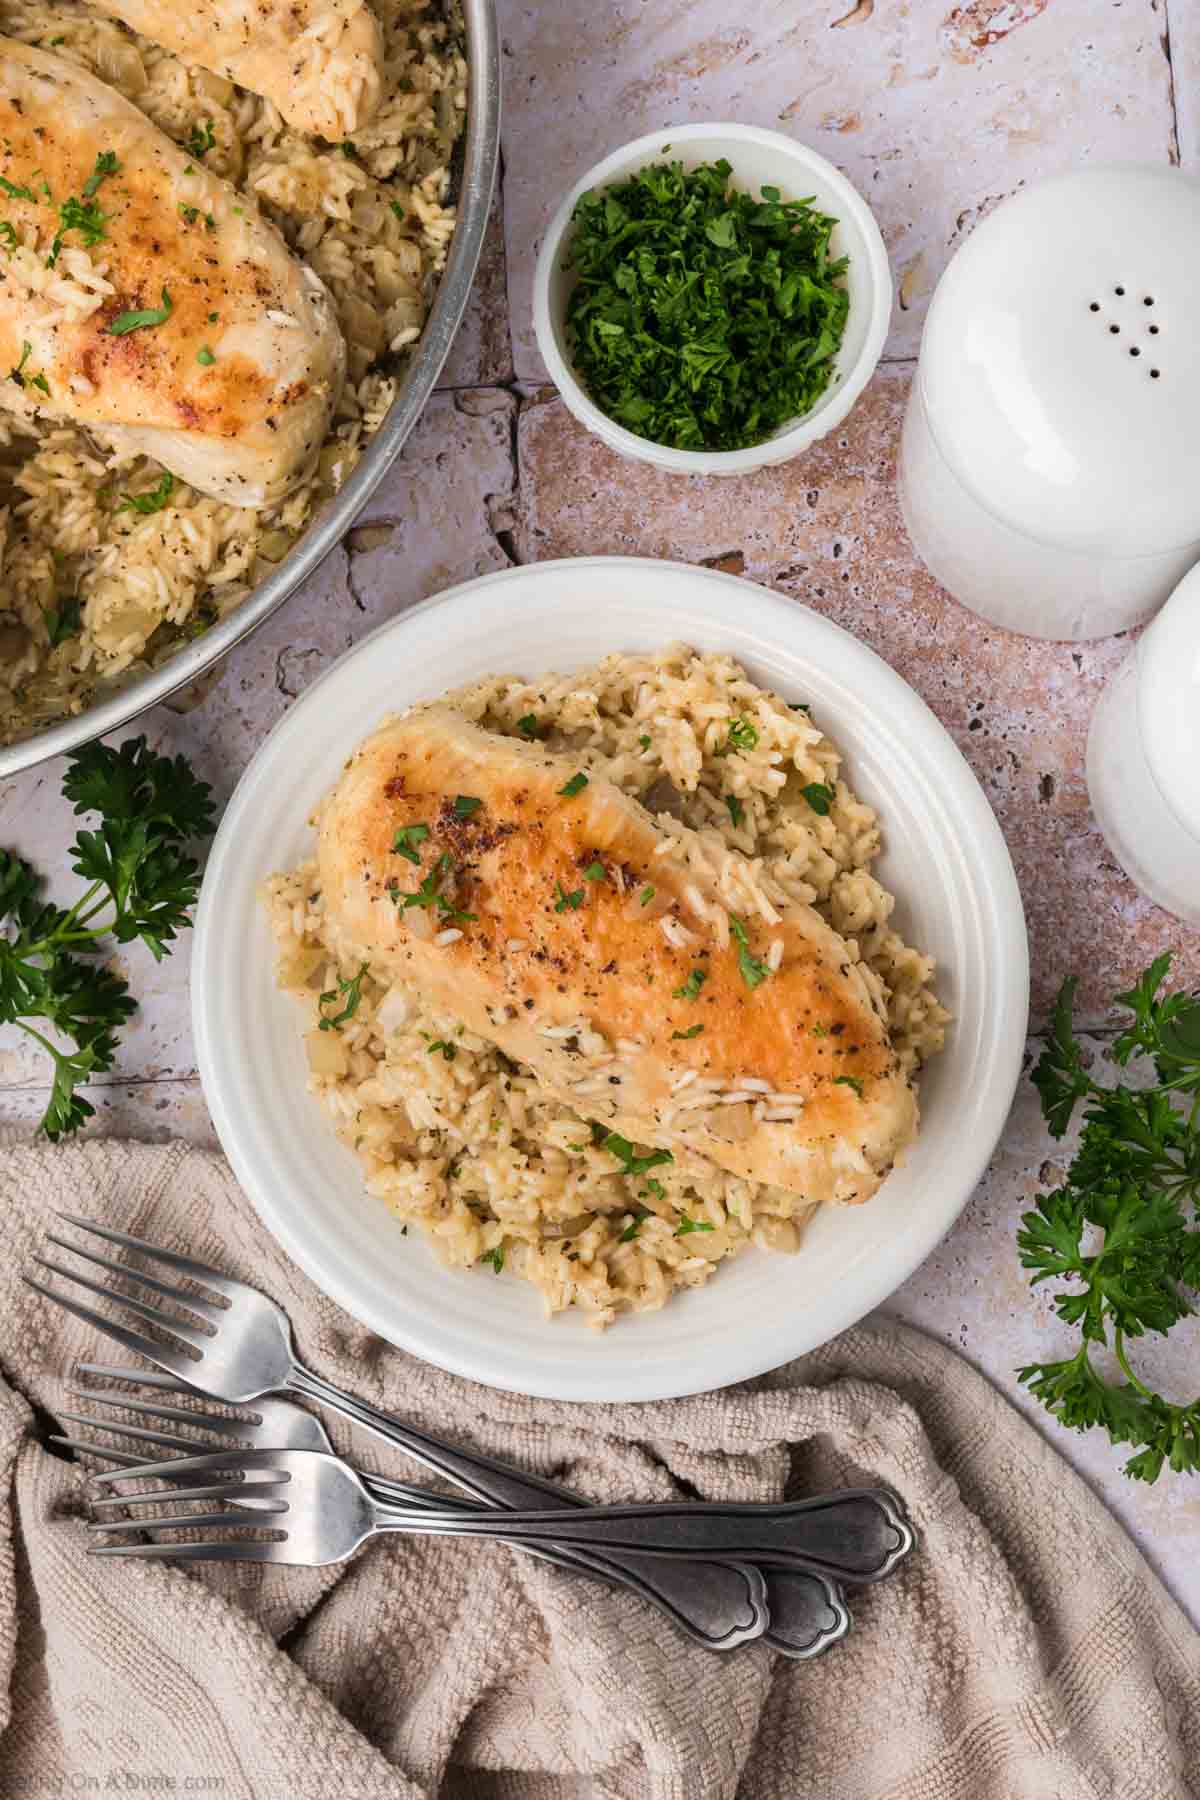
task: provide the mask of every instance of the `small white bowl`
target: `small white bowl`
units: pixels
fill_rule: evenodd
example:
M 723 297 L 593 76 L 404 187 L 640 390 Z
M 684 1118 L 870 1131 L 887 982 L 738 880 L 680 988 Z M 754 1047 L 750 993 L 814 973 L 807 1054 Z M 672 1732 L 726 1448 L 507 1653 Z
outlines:
M 635 140 L 596 164 L 571 188 L 547 228 L 534 274 L 533 313 L 537 345 L 552 378 L 570 412 L 616 452 L 675 473 L 735 475 L 791 459 L 842 423 L 874 372 L 884 345 L 891 313 L 892 285 L 886 250 L 873 214 L 852 184 L 826 158 L 781 134 L 733 122 L 671 127 Z M 729 452 L 691 452 L 656 443 L 621 427 L 592 401 L 572 369 L 565 328 L 566 307 L 576 278 L 564 263 L 575 208 L 583 193 L 618 182 L 654 162 L 679 161 L 688 169 L 723 158 L 729 160 L 737 186 L 757 197 L 762 185 L 777 186 L 785 200 L 812 198 L 819 209 L 839 220 L 831 239 L 831 254 L 848 258 L 846 281 L 851 307 L 829 385 L 809 413 L 784 426 L 760 444 Z

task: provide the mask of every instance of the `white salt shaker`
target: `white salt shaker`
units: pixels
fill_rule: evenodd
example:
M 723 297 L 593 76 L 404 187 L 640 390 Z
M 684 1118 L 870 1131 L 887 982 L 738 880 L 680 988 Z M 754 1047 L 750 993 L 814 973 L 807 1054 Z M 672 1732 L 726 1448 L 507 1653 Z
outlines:
M 1200 285 L 1200 181 L 1172 167 L 1130 165 L 1079 170 L 1017 193 L 978 225 L 948 267 L 931 303 L 904 429 L 900 466 L 900 499 L 913 544 L 940 584 L 997 627 L 1041 638 L 1078 640 L 1121 632 L 1152 615 L 1200 555 L 1200 339 L 1193 310 Z
M 1153 901 L 1186 922 L 1200 926 L 1200 567 L 1185 577 L 1108 686 L 1094 713 L 1088 742 L 1087 779 L 1094 813 L 1112 851 L 1131 878 Z

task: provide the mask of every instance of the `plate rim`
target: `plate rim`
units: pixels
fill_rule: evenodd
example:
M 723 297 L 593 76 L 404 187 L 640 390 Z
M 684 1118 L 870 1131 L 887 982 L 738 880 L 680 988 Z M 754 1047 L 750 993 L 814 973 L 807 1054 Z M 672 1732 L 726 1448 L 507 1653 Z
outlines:
M 884 1303 L 917 1270 L 949 1232 L 972 1196 L 1003 1133 L 1021 1077 L 1029 1013 L 1029 946 L 1023 906 L 1008 846 L 983 788 L 951 735 L 919 693 L 875 650 L 828 617 L 749 578 L 677 560 L 630 556 L 561 557 L 487 572 L 423 599 L 373 629 L 326 668 L 273 726 L 239 776 L 211 846 L 195 920 L 191 992 L 192 1025 L 202 1089 L 223 1151 L 266 1230 L 322 1292 L 383 1340 L 451 1373 L 495 1389 L 543 1398 L 613 1404 L 677 1398 L 722 1387 L 762 1374 L 826 1343 Z M 268 758 L 293 736 L 326 687 L 386 636 L 402 638 L 413 622 L 439 610 L 460 607 L 485 588 L 578 575 L 584 569 L 618 570 L 624 567 L 647 581 L 661 575 L 734 590 L 776 618 L 783 633 L 799 624 L 827 641 L 846 640 L 923 716 L 941 740 L 943 768 L 971 793 L 983 831 L 991 837 L 991 899 L 1004 939 L 994 947 L 1008 979 L 998 995 L 1004 1010 L 991 1036 L 986 1129 L 962 1153 L 954 1203 L 936 1208 L 922 1230 L 908 1232 L 899 1262 L 894 1249 L 872 1269 L 856 1269 L 856 1297 L 841 1324 L 812 1336 L 797 1328 L 794 1341 L 778 1355 L 776 1345 L 729 1357 L 717 1381 L 676 1366 L 666 1374 L 655 1361 L 638 1381 L 607 1379 L 602 1355 L 589 1362 L 586 1378 L 554 1379 L 553 1322 L 547 1322 L 545 1367 L 536 1375 L 513 1375 L 460 1352 L 431 1344 L 425 1331 L 414 1329 L 402 1309 L 385 1318 L 348 1291 L 336 1270 L 332 1278 L 263 1183 L 244 1148 L 219 1075 L 209 1017 L 212 984 L 207 977 L 225 865 Z

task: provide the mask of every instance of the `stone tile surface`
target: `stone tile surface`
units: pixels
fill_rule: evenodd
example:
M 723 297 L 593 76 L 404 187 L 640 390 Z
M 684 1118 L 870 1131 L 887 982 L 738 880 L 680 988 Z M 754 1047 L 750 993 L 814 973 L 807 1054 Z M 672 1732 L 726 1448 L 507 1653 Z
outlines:
M 1182 167 L 1192 173 L 1200 172 L 1200 12 L 1192 0 L 1161 0 L 1164 14 L 1164 30 L 1170 52 L 1173 81 L 1173 98 L 1177 120 L 1177 143 L 1178 159 Z
M 958 7 L 941 0 L 765 0 L 739 10 L 703 0 L 618 0 L 599 8 L 592 0 L 500 0 L 505 59 L 506 229 L 517 375 L 533 382 L 546 377 L 532 337 L 529 295 L 540 235 L 564 191 L 591 165 L 624 142 L 669 124 L 731 119 L 785 132 L 826 156 L 854 181 L 878 217 L 898 289 L 887 356 L 913 355 L 932 288 L 957 244 L 980 216 L 1023 184 L 1087 161 L 1166 158 L 1173 145 L 1169 64 L 1163 46 L 1163 0 L 974 0 Z M 1192 0 L 1171 0 L 1172 16 L 1192 10 Z
M 491 211 L 476 279 L 460 329 L 453 343 L 437 384 L 440 389 L 487 386 L 510 382 L 513 376 L 512 349 L 509 325 L 502 194 L 498 191 Z
M 841 431 L 792 463 L 741 478 L 673 478 L 640 463 L 620 459 L 580 428 L 556 396 L 526 404 L 519 420 L 521 487 L 515 543 L 521 560 L 614 552 L 709 563 L 761 581 L 830 617 L 878 652 L 922 694 L 967 756 L 1005 830 L 1024 897 L 1032 942 L 1034 1023 L 1042 1019 L 1065 973 L 1080 973 L 1082 1016 L 1101 1022 L 1112 993 L 1165 947 L 1181 946 L 1178 973 L 1200 983 L 1200 932 L 1186 930 L 1143 898 L 1112 859 L 1090 815 L 1084 771 L 1087 726 L 1097 696 L 1128 650 L 1119 639 L 1084 645 L 1049 645 L 995 631 L 951 600 L 915 558 L 898 512 L 893 469 L 910 374 L 906 367 L 883 368 Z

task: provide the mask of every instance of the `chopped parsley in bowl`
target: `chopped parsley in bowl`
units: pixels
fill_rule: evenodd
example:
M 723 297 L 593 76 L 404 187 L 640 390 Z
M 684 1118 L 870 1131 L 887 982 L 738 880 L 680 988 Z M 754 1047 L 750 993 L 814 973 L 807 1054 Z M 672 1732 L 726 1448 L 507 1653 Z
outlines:
M 847 258 L 830 255 L 830 239 L 838 221 L 806 199 L 784 200 L 777 186 L 762 185 L 759 200 L 734 186 L 732 164 L 722 158 L 688 170 L 679 162 L 650 164 L 605 189 L 585 192 L 576 204 L 565 258 L 577 278 L 566 305 L 566 332 L 574 372 L 595 404 L 618 424 L 640 436 L 687 451 L 725 452 L 754 446 L 812 409 L 830 383 L 848 319 Z

